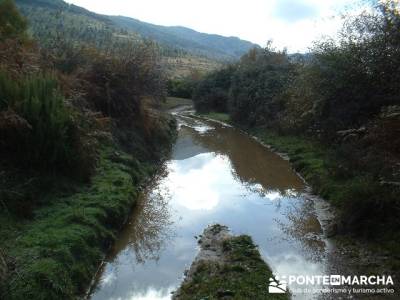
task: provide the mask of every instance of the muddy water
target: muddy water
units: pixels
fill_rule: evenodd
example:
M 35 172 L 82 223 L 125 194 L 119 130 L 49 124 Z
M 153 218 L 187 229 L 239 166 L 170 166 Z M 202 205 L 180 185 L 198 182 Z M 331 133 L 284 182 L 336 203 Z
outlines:
M 177 116 L 179 124 L 179 136 L 170 159 L 166 162 L 158 176 L 142 195 L 129 223 L 119 237 L 100 274 L 92 294 L 92 299 L 170 299 L 172 293 L 182 281 L 184 271 L 189 267 L 198 250 L 196 238 L 209 223 L 220 223 L 228 226 L 234 234 L 249 234 L 258 245 L 263 257 L 277 275 L 318 275 L 326 273 L 326 261 L 324 256 L 327 246 L 323 238 L 321 227 L 316 215 L 314 202 L 305 196 L 305 186 L 303 182 L 291 168 L 289 163 L 254 140 L 236 129 L 213 122 L 206 121 L 187 115 L 181 114 Z

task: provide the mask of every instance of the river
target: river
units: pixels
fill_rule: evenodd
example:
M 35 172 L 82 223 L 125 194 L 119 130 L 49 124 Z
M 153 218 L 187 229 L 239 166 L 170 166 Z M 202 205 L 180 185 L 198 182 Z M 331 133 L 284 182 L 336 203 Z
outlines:
M 178 113 L 177 117 L 179 129 L 179 134 L 171 155 L 152 182 L 141 195 L 127 225 L 118 238 L 98 275 L 90 298 L 94 300 L 107 299 L 169 299 L 182 280 L 184 272 L 190 265 L 198 251 L 197 238 L 208 224 L 217 223 L 227 225 L 234 234 L 249 234 L 258 246 L 264 259 L 272 269 L 275 275 L 305 275 L 328 274 L 326 254 L 330 245 L 324 237 L 318 217 L 315 201 L 309 195 L 305 183 L 292 169 L 288 161 L 284 159 L 239 130 L 229 126 L 198 118 L 186 113 Z M 296 299 L 302 296 L 294 294 Z M 289 286 L 294 290 L 297 286 Z

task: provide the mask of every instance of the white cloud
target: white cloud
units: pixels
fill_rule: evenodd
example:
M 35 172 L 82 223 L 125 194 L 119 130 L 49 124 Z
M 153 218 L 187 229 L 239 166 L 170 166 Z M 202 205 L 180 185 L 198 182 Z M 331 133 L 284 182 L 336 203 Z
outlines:
M 151 23 L 170 26 L 175 25 L 185 26 L 202 32 L 219 34 L 227 36 L 237 36 L 264 46 L 268 40 L 272 39 L 278 48 L 287 47 L 290 52 L 305 51 L 311 45 L 312 41 L 323 35 L 333 35 L 341 25 L 340 18 L 331 18 L 348 5 L 352 5 L 355 1 L 349 0 L 254 0 L 249 1 L 237 0 L 204 0 L 200 1 L 190 0 L 144 0 L 140 1 L 118 0 L 67 0 L 67 1 L 96 12 L 106 14 L 127 16 Z
M 205 153 L 189 158 L 185 162 L 179 161 L 172 161 L 169 167 L 170 171 L 169 180 L 165 182 L 166 186 L 162 189 L 173 191 L 173 199 L 181 206 L 190 210 L 211 210 L 217 207 L 221 199 L 218 190 L 218 186 L 231 183 L 231 177 L 230 168 L 226 165 L 230 163 L 227 157 L 222 156 L 211 153 Z M 205 160 L 211 160 L 206 164 L 199 164 L 198 168 L 187 169 L 180 167 L 182 163 L 191 165 L 195 162 Z

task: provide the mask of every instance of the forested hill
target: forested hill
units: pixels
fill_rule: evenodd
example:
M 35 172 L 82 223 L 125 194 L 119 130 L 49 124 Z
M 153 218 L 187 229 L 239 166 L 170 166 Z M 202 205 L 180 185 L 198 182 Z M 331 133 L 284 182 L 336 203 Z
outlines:
M 163 51 L 163 57 L 201 56 L 214 60 L 234 60 L 239 58 L 251 48 L 258 46 L 250 42 L 242 40 L 236 37 L 226 37 L 218 35 L 201 33 L 188 28 L 178 26 L 166 27 L 147 23 L 131 18 L 119 16 L 109 16 L 97 14 L 80 7 L 67 3 L 61 0 L 16 0 L 17 4 L 30 23 L 31 29 L 35 37 L 41 40 L 48 39 L 55 35 L 62 33 L 68 38 L 87 41 L 99 45 L 103 43 L 107 43 L 111 40 L 144 38 L 153 40 L 158 43 Z
M 185 27 L 179 26 L 163 26 L 146 23 L 135 19 L 121 16 L 111 16 L 110 19 L 116 24 L 123 28 L 130 29 L 145 37 L 153 39 L 163 44 L 181 48 L 191 53 L 203 55 L 211 58 L 224 59 L 238 59 L 250 49 L 258 45 L 242 40 L 236 37 L 226 37 L 214 34 L 201 33 Z

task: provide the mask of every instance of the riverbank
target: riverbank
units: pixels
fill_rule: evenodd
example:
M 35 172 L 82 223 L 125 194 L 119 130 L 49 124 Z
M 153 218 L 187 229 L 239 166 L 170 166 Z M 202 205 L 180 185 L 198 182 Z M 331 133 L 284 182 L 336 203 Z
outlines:
M 295 170 L 299 173 L 312 188 L 313 193 L 317 194 L 332 204 L 336 211 L 337 218 L 328 235 L 335 238 L 341 251 L 335 255 L 346 261 L 352 270 L 357 270 L 361 273 L 380 273 L 397 274 L 400 266 L 400 258 L 398 254 L 400 250 L 399 237 L 398 233 L 390 230 L 390 226 L 382 224 L 377 224 L 370 220 L 364 220 L 370 223 L 370 236 L 363 233 L 358 234 L 358 229 L 352 218 L 357 218 L 359 214 L 368 208 L 368 200 L 379 198 L 385 200 L 385 191 L 379 187 L 379 183 L 375 182 L 366 174 L 361 173 L 357 176 L 349 178 L 341 178 L 340 174 L 335 173 L 338 163 L 332 149 L 326 147 L 317 142 L 300 136 L 286 135 L 281 135 L 263 128 L 256 128 L 243 130 L 253 136 L 276 152 L 280 153 L 287 157 Z M 220 122 L 222 121 L 232 125 L 227 114 L 207 113 L 199 116 Z
M 198 242 L 200 246 L 200 251 L 186 274 L 186 277 L 179 290 L 174 293 L 173 299 L 179 300 L 192 299 L 290 299 L 288 294 L 270 294 L 268 291 L 269 278 L 273 278 L 272 272 L 268 265 L 263 261 L 257 248 L 250 237 L 246 235 L 232 236 L 227 227 L 217 224 L 205 229 Z
M 166 102 L 161 103 L 160 105 L 160 109 L 164 111 L 168 111 L 182 107 L 191 106 L 193 106 L 193 101 L 190 99 L 174 97 L 167 97 L 165 101 Z
M 40 201 L 42 205 L 34 210 L 31 218 L 20 218 L 3 210 L 0 214 L 0 237 L 2 241 L 1 247 L 7 263 L 7 271 L 1 284 L 1 299 L 73 299 L 86 293 L 87 288 L 104 256 L 115 239 L 116 235 L 124 224 L 134 206 L 141 187 L 154 173 L 159 165 L 159 159 L 144 160 L 126 152 L 114 142 L 108 139 L 100 142 L 98 164 L 95 174 L 87 184 L 71 182 L 62 183 L 62 178 L 53 178 L 53 182 L 59 181 L 57 187 L 51 189 Z M 169 139 L 168 143 L 158 150 L 166 153 L 175 135 L 175 123 L 165 120 L 165 138 Z M 162 159 L 162 152 L 157 155 Z M 146 144 L 140 145 L 145 148 Z

